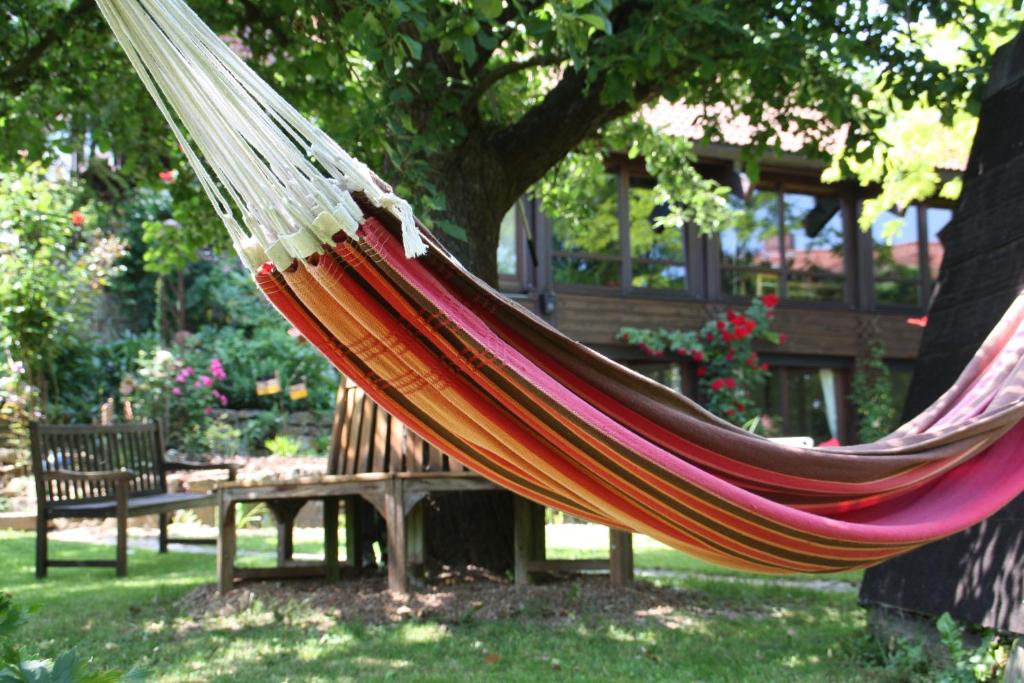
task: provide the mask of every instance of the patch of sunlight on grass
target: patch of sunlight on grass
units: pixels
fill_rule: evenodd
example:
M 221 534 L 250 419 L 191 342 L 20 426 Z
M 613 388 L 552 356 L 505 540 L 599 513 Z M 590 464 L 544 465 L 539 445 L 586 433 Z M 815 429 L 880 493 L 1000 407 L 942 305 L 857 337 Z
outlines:
M 402 641 L 410 643 L 435 643 L 440 641 L 447 637 L 448 633 L 447 629 L 444 625 L 415 623 L 405 622 L 399 630 L 399 637 Z

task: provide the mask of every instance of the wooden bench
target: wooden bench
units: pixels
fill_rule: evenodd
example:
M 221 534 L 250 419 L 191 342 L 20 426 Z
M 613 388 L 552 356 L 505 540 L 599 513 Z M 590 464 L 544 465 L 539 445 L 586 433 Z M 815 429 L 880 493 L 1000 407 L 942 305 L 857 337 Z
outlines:
M 326 474 L 321 477 L 262 483 L 231 483 L 218 485 L 219 504 L 218 567 L 220 591 L 229 591 L 238 580 L 325 577 L 332 581 L 344 573 L 358 574 L 361 570 L 362 528 L 359 499 L 369 502 L 386 523 L 388 585 L 391 590 L 406 592 L 411 573 L 424 563 L 424 511 L 421 503 L 427 496 L 462 491 L 498 491 L 502 489 L 432 446 L 377 405 L 351 381 L 343 380 L 338 392 Z M 610 569 L 613 581 L 620 584 L 632 579 L 632 537 L 626 532 L 612 530 L 610 560 L 547 560 L 544 555 L 544 508 L 518 496 L 515 501 L 515 582 L 526 584 L 535 573 L 568 570 Z M 241 568 L 235 567 L 235 505 L 245 502 L 265 502 L 274 514 L 278 529 L 277 567 Z M 323 500 L 325 562 L 314 564 L 293 562 L 292 555 L 294 521 L 301 507 L 309 500 Z M 338 563 L 338 516 L 342 502 L 346 519 L 346 564 Z
M 212 465 L 165 460 L 163 432 L 159 423 L 137 423 L 106 426 L 90 425 L 57 425 L 34 423 L 30 425 L 32 466 L 35 477 L 38 511 L 37 516 L 36 577 L 46 577 L 48 567 L 114 566 L 118 577 L 127 573 L 127 518 L 135 516 L 155 514 L 159 516 L 159 551 L 166 552 L 169 541 L 196 543 L 214 541 L 201 539 L 169 539 L 167 530 L 170 511 L 215 506 L 216 494 L 180 493 L 168 492 L 166 477 L 167 471 L 227 469 L 229 479 L 235 479 L 234 465 Z M 50 521 L 57 518 L 110 518 L 117 518 L 116 560 L 54 560 L 49 558 L 47 534 Z

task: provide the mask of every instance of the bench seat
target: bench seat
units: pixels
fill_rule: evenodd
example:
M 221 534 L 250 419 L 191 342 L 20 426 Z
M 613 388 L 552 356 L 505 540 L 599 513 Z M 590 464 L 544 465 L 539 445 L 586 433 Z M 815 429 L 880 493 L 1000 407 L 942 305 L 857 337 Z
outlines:
M 156 493 L 129 497 L 127 504 L 128 517 L 163 513 L 183 509 L 189 509 L 216 506 L 216 494 L 183 493 Z M 51 518 L 103 518 L 116 516 L 116 500 L 87 500 L 79 501 L 54 503 L 48 506 L 47 515 Z

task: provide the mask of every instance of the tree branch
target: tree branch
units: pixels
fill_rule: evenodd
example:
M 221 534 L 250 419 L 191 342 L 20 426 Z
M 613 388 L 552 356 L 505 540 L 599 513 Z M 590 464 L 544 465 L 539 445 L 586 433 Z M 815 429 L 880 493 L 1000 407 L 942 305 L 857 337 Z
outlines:
M 22 94 L 36 79 L 40 60 L 46 51 L 62 40 L 77 21 L 95 10 L 95 0 L 76 0 L 61 17 L 55 19 L 50 28 L 30 47 L 19 57 L 6 63 L 5 68 L 0 73 L 0 87 L 11 95 L 16 96 Z
M 486 72 L 476 81 L 467 93 L 463 105 L 463 109 L 469 109 L 476 106 L 476 104 L 488 90 L 500 80 L 516 72 L 534 67 L 555 65 L 565 60 L 563 56 L 553 55 L 535 57 L 521 62 L 508 62 Z

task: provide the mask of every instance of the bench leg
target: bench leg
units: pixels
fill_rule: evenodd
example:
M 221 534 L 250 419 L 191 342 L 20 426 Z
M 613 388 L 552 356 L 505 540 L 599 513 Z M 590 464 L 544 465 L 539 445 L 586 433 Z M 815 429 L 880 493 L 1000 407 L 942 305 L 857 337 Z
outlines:
M 44 578 L 47 576 L 48 560 L 47 518 L 44 512 L 40 510 L 37 515 L 36 526 L 36 578 Z
M 516 585 L 527 585 L 532 581 L 527 566 L 530 561 L 544 559 L 545 551 L 544 507 L 517 495 L 514 499 L 514 580 Z
M 615 587 L 623 587 L 633 581 L 634 575 L 632 544 L 632 536 L 630 532 L 610 528 L 610 556 L 609 560 L 610 566 L 610 584 Z
M 277 529 L 277 562 L 279 567 L 284 566 L 293 559 L 294 547 L 294 520 L 305 503 L 305 500 L 287 501 L 272 501 L 267 504 L 274 515 Z
M 221 494 L 218 507 L 217 571 L 219 591 L 221 595 L 225 595 L 233 588 L 236 535 L 234 502 Z
M 117 506 L 116 514 L 117 524 L 116 559 L 116 577 L 123 577 L 127 575 L 127 524 L 128 520 L 127 511 L 127 506 L 128 494 L 126 482 L 117 482 L 116 490 Z
M 385 496 L 385 504 L 388 554 L 387 563 L 388 587 L 391 591 L 402 593 L 408 593 L 407 539 L 406 524 L 403 502 L 403 482 L 398 479 L 393 479 L 388 486 Z
M 166 513 L 159 513 L 159 553 L 166 553 L 168 550 L 168 527 L 170 514 Z
M 339 576 L 338 549 L 338 526 L 339 504 L 337 497 L 323 499 L 323 511 L 324 545 L 326 580 L 330 582 L 338 581 Z
M 362 551 L 360 497 L 355 495 L 345 496 L 344 507 L 346 526 L 346 555 L 347 561 L 359 575 L 363 567 L 362 559 Z

